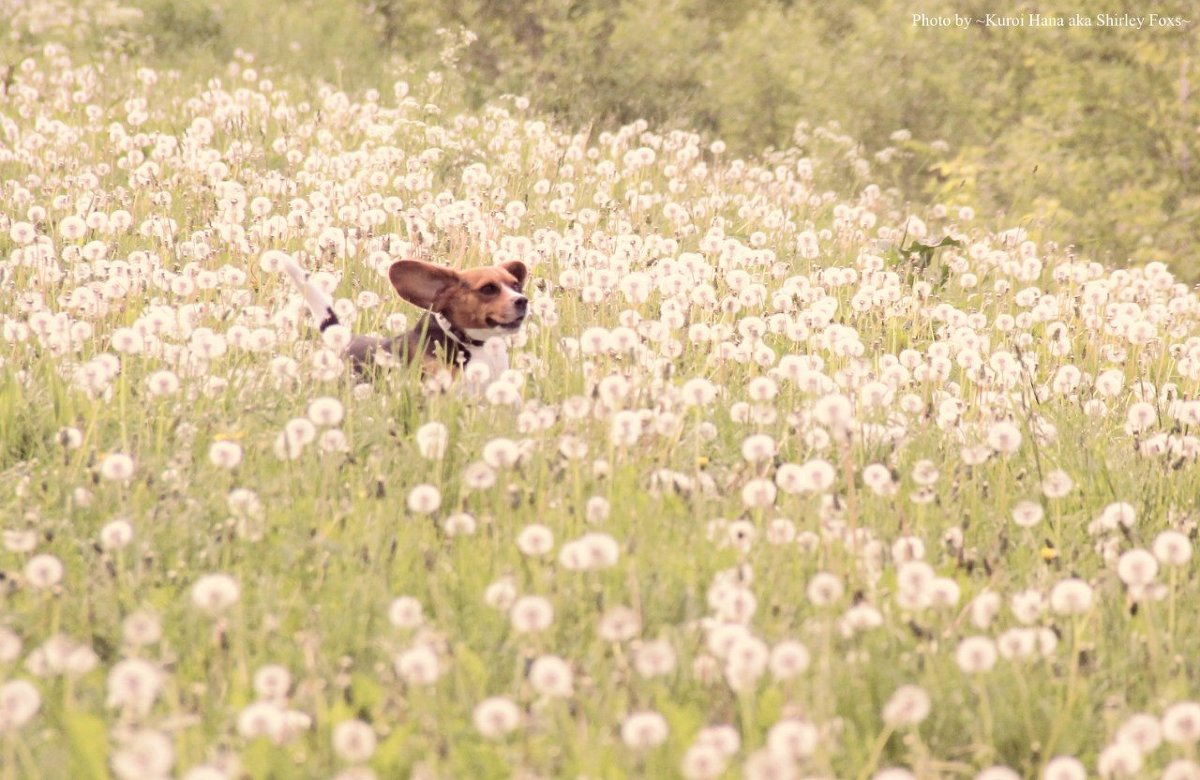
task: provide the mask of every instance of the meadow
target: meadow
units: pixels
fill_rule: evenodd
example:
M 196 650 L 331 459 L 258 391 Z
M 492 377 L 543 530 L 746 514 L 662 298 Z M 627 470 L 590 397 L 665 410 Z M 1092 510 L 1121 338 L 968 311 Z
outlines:
M 514 95 L 467 113 L 443 109 L 440 71 L 353 92 L 261 69 L 244 51 L 208 80 L 46 43 L 7 71 L 0 123 L 0 778 L 667 778 L 1198 778 L 1200 624 L 1195 566 L 1200 408 L 1200 298 L 1159 262 L 1117 269 L 967 206 L 916 205 L 874 176 L 911 136 L 897 127 L 893 147 L 869 151 L 835 126 L 798 124 L 791 147 L 736 157 L 720 141 L 639 121 L 594 133 L 567 131 Z M 284 253 L 315 274 L 354 333 L 398 333 L 420 314 L 392 293 L 385 272 L 395 260 L 422 255 L 460 268 L 518 259 L 530 266 L 530 319 L 511 344 L 514 367 L 473 397 L 442 378 L 397 369 L 362 382 L 339 355 L 345 332 L 320 333 L 278 264 Z

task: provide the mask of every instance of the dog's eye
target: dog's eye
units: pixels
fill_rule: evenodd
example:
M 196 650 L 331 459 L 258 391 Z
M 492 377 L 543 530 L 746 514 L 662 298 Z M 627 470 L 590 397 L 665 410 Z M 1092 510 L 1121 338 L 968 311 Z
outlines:
M 489 297 L 496 295 L 499 291 L 499 287 L 494 283 L 488 283 L 477 290 L 482 294 Z

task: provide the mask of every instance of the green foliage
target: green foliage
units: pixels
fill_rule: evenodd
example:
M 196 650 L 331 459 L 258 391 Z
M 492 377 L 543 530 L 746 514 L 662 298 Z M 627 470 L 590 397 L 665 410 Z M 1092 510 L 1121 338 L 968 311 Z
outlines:
M 0 84 L 7 88 L 13 81 L 13 71 L 23 59 L 32 55 L 48 45 L 66 46 L 73 52 L 105 61 L 138 48 L 136 30 L 144 19 L 140 10 L 109 0 L 0 0 Z
M 145 93 L 152 127 L 183 137 L 196 105 L 246 91 L 249 121 L 224 113 L 209 150 L 240 168 L 207 178 L 180 155 L 163 161 L 153 189 L 128 183 L 139 140 L 118 151 L 101 131 L 6 163 L 2 213 L 68 248 L 57 222 L 94 189 L 143 221 L 170 215 L 182 226 L 177 245 L 134 231 L 100 235 L 114 260 L 149 250 L 171 270 L 188 261 L 179 244 L 211 248 L 201 264 L 246 269 L 248 283 L 182 294 L 139 289 L 98 317 L 77 351 L 53 352 L 34 339 L 0 344 L 0 507 L 6 530 L 35 532 L 36 546 L 68 564 L 61 590 L 29 588 L 18 537 L 0 552 L 2 624 L 27 639 L 25 653 L 59 632 L 88 642 L 105 668 L 123 653 L 123 619 L 139 608 L 161 615 L 166 636 L 152 654 L 174 678 L 152 717 L 177 736 L 180 772 L 228 746 L 251 778 L 338 772 L 329 732 L 338 721 L 360 717 L 379 728 L 378 775 L 506 776 L 519 760 L 546 777 L 672 777 L 688 740 L 706 723 L 737 723 L 750 753 L 777 719 L 797 712 L 829 726 L 838 750 L 818 753 L 813 772 L 854 777 L 871 760 L 967 774 L 997 761 L 1036 777 L 1051 748 L 1094 760 L 1122 717 L 1194 695 L 1198 616 L 1184 608 L 1197 586 L 1193 569 L 1165 571 L 1166 598 L 1135 609 L 1088 526 L 1115 500 L 1136 503 L 1137 523 L 1110 536 L 1122 547 L 1149 546 L 1164 528 L 1193 529 L 1200 475 L 1193 464 L 1138 453 L 1143 440 L 1122 428 L 1125 406 L 1155 383 L 1163 436 L 1172 435 L 1169 399 L 1200 395 L 1183 341 L 1194 329 L 1194 310 L 1142 345 L 1065 305 L 1055 314 L 1078 335 L 1074 353 L 1056 352 L 1045 321 L 984 335 L 1033 359 L 1028 383 L 995 392 L 966 360 L 952 364 L 951 383 L 919 377 L 903 383 L 916 411 L 863 411 L 873 430 L 912 426 L 902 447 L 889 436 L 838 447 L 809 438 L 814 394 L 785 382 L 770 421 L 738 421 L 733 404 L 762 404 L 747 387 L 765 368 L 687 338 L 660 378 L 627 354 L 569 355 L 561 340 L 626 321 L 625 309 L 647 323 L 663 313 L 664 289 L 637 303 L 616 291 L 592 301 L 561 282 L 583 255 L 607 259 L 615 235 L 647 242 L 622 271 L 648 272 L 685 253 L 724 262 L 699 244 L 709 221 L 721 220 L 731 247 L 760 238 L 781 263 L 754 271 L 771 288 L 804 273 L 869 351 L 924 350 L 970 312 L 992 322 L 1017 310 L 1015 287 L 1042 286 L 1054 302 L 1076 295 L 1075 273 L 1162 308 L 1170 280 L 1156 268 L 1120 283 L 1036 241 L 1047 268 L 1013 277 L 1018 248 L 968 217 L 907 208 L 892 189 L 868 198 L 866 184 L 911 183 L 942 204 L 1000 206 L 1035 236 L 1071 236 L 1088 254 L 1187 257 L 1200 203 L 1193 190 L 1195 102 L 1170 73 L 1192 73 L 1178 51 L 1127 35 L 914 30 L 889 0 L 852 5 L 681 0 L 663 5 L 536 2 L 381 3 L 371 8 L 300 1 L 272 5 L 144 0 L 139 13 L 100 18 L 101 4 L 80 3 L 96 27 L 49 26 L 28 8 L 5 19 L 4 67 L 33 66 L 15 81 L 13 136 L 28 141 L 50 120 L 77 129 L 86 116 L 59 84 L 68 47 L 77 73 L 104 69 L 91 97 L 105 128 L 128 121 L 125 100 Z M 154 299 L 198 304 L 201 325 L 224 332 L 253 305 L 275 312 L 291 290 L 256 265 L 263 244 L 308 253 L 316 240 L 299 218 L 275 244 L 217 218 L 218 187 L 242 181 L 281 215 L 300 199 L 360 240 L 358 255 L 321 261 L 342 274 L 338 296 L 390 292 L 364 259 L 371 246 L 399 245 L 400 220 L 356 224 L 357 201 L 399 193 L 413 206 L 461 196 L 467 163 L 482 162 L 493 182 L 476 193 L 488 215 L 525 207 L 511 234 L 583 235 L 581 215 L 563 205 L 568 189 L 581 208 L 612 184 L 590 245 L 546 242 L 533 251 L 539 296 L 553 299 L 558 318 L 523 345 L 525 399 L 553 409 L 595 389 L 596 376 L 634 376 L 630 409 L 650 404 L 667 385 L 703 375 L 725 388 L 718 406 L 690 411 L 678 434 L 618 448 L 604 416 L 556 417 L 549 429 L 530 431 L 514 411 L 415 391 L 416 377 L 381 377 L 366 398 L 346 384 L 268 379 L 268 355 L 231 350 L 210 364 L 224 390 L 189 372 L 180 396 L 151 396 L 146 379 L 163 357 L 124 353 L 109 395 L 86 394 L 69 369 L 112 346 L 111 335 Z M 987 589 L 1007 595 L 1079 575 L 1095 585 L 1096 602 L 1083 616 L 1044 616 L 1061 646 L 1051 659 L 1000 663 L 991 676 L 968 679 L 953 667 L 953 643 L 972 628 L 961 608 L 906 614 L 895 599 L 896 573 L 877 573 L 834 536 L 833 508 L 885 541 L 913 534 L 967 601 Z M 758 573 L 755 628 L 767 642 L 802 637 L 815 662 L 806 677 L 737 692 L 700 680 L 707 587 L 738 563 Z M 127 724 L 106 702 L 103 668 L 47 681 L 38 725 L 22 733 L 22 777 L 36 764 L 76 777 L 103 776 Z M 626 132 L 608 144 L 535 137 L 543 113 L 472 103 L 505 91 L 525 93 L 564 121 L 599 128 L 640 116 L 728 135 L 734 149 L 787 145 L 746 163 L 698 145 L 683 157 L 706 164 L 692 179 L 678 175 L 670 134 Z M 838 459 L 837 499 L 787 494 L 770 512 L 745 506 L 737 488 L 772 465 L 748 463 L 739 445 L 761 431 L 778 438 L 780 459 Z M 513 539 L 526 523 L 548 523 L 563 542 L 593 528 L 580 506 L 591 495 L 612 505 L 602 528 L 622 543 L 620 568 L 581 574 L 519 553 Z M 237 715 L 254 697 L 253 672 L 265 663 L 284 663 L 298 678 L 291 695 L 314 722 L 289 746 L 237 733 Z M 418 597 L 448 669 L 431 690 L 403 682 L 393 660 L 414 636 L 386 623 L 387 602 L 399 593 Z M 667 636 L 679 654 L 677 673 L 654 681 L 634 676 L 623 644 L 597 640 L 596 623 L 612 604 L 637 605 L 645 639 Z M 348 450 L 276 458 L 271 444 L 318 393 L 345 401 Z M 994 413 L 1015 414 L 1027 442 L 1020 453 L 967 466 L 960 440 L 934 423 L 939 405 L 961 397 L 975 437 Z M 510 576 L 524 594 L 548 594 L 560 612 L 546 636 L 524 636 L 480 597 L 489 584 Z M 836 610 L 810 603 L 804 585 L 819 571 L 845 578 L 846 595 L 884 608 L 882 631 L 845 637 Z M 0 231 L 0 257 L 14 259 L 0 289 L 0 311 L 24 321 L 17 295 L 38 283 L 56 311 L 81 279 L 39 283 L 9 231 Z M 468 490 L 462 470 L 497 436 L 535 442 L 537 454 L 504 471 L 495 490 Z M 1085 417 L 1078 397 L 1045 389 L 1067 364 L 1092 378 L 1116 364 L 1128 389 Z M 880 738 L 880 711 L 899 683 L 919 682 L 938 704 L 921 728 Z M 508 742 L 484 740 L 471 725 L 471 705 L 501 692 L 521 702 L 531 727 Z M 1013 502 L 1040 495 L 1043 465 L 1067 470 L 1080 483 L 1035 531 L 1010 524 Z M 561 652 L 581 673 L 571 702 L 536 702 L 526 677 L 531 657 Z M 619 747 L 619 719 L 641 706 L 660 709 L 672 728 L 666 748 L 643 757 Z M 197 614 L 187 595 L 200 573 L 228 571 L 244 585 L 239 605 L 220 617 Z M 768 332 L 761 343 L 775 350 L 825 354 L 829 376 L 848 377 L 864 363 L 820 340 Z M 894 274 L 910 304 L 864 310 L 841 270 L 860 280 Z M 837 216 L 865 210 L 891 230 L 913 212 L 930 218 L 931 232 L 880 247 L 874 231 Z M 381 130 L 429 182 L 405 188 L 376 160 Z M 813 549 L 762 542 L 775 511 L 823 540 Z M 442 461 L 421 456 L 412 433 L 428 419 L 446 423 L 452 444 Z M 432 519 L 405 510 L 405 496 L 417 482 L 438 486 L 447 503 Z M 697 209 L 684 226 L 655 204 L 635 210 L 620 199 L 635 188 Z M 102 479 L 97 466 L 109 451 L 135 452 L 138 472 L 129 484 Z M 750 519 L 761 540 L 746 552 L 721 543 L 721 517 Z M 903 484 L 898 495 L 875 495 L 856 477 L 868 463 L 886 464 Z M 133 520 L 137 541 L 125 550 L 99 544 L 101 528 L 119 516 Z M 247 458 L 228 473 L 205 457 L 216 440 L 241 440 Z M 479 519 L 478 533 L 453 538 L 437 523 L 458 509 Z M 818 258 L 798 259 L 794 231 L 828 231 Z M 662 467 L 714 487 L 656 491 Z M 382 101 L 345 99 L 313 81 L 385 92 Z M 689 303 L 689 323 L 730 324 L 734 315 Z M 256 490 L 262 511 L 235 509 L 228 497 L 237 486 Z M 141 63 L 181 69 L 150 85 L 132 77 Z M 112 167 L 95 189 L 67 176 L 78 167 Z M 931 492 L 912 484 L 918 460 L 941 471 Z M 568 458 L 554 440 L 569 435 L 589 444 L 587 458 Z M 392 78 L 412 79 L 411 101 L 385 94 Z M 355 329 L 381 329 L 382 313 L 363 310 Z M 1112 721 L 1079 730 L 1071 725 L 1102 710 Z M 747 289 L 721 270 L 720 296 Z M 660 150 L 652 166 L 626 164 L 647 148 Z M 79 447 L 63 447 L 61 429 L 78 428 Z M 30 207 L 64 198 L 39 220 Z M 851 129 L 882 152 L 865 156 Z M 208 89 L 213 72 L 238 83 Z M 988 717 L 963 717 L 990 699 Z M 271 109 L 295 111 L 286 128 Z
M 186 51 L 189 55 L 196 48 L 208 49 L 218 57 L 229 56 L 227 38 L 221 16 L 211 5 L 195 0 L 148 0 L 145 9 L 145 29 L 157 51 L 166 52 Z
M 797 123 L 835 121 L 867 148 L 890 154 L 895 130 L 906 129 L 915 143 L 939 143 L 874 174 L 918 197 L 1021 219 L 1038 234 L 1072 245 L 1083 254 L 1113 263 L 1165 261 L 1186 277 L 1200 276 L 1191 248 L 1199 239 L 1200 104 L 1191 86 L 1199 82 L 1198 27 L 1133 29 L 1116 27 L 931 28 L 912 23 L 912 5 L 898 0 L 864 0 L 847 4 L 800 0 L 672 0 L 660 3 L 643 0 L 454 0 L 433 4 L 417 0 L 295 0 L 256 4 L 233 0 L 131 0 L 132 10 L 97 0 L 57 0 L 33 5 L 5 0 L 0 66 L 10 69 L 40 41 L 57 40 L 78 48 L 159 61 L 192 73 L 220 72 L 236 50 L 250 52 L 263 73 L 314 77 L 349 90 L 438 74 L 437 102 L 445 109 L 473 109 L 502 94 L 524 95 L 571 127 L 600 130 L 636 120 L 706 132 L 740 154 L 793 143 Z M 987 3 L 934 0 L 921 13 L 980 17 L 997 9 Z M 1104 0 L 1083 0 L 1069 10 L 1091 19 L 1114 10 Z M 66 7 L 82 8 L 92 26 L 58 24 Z M 1189 13 L 1187 0 L 1169 0 L 1153 9 L 1164 16 Z M 1003 13 L 1025 14 L 1034 7 L 1017 3 Z
M 262 65 L 263 75 L 314 78 L 336 85 L 359 87 L 369 82 L 379 85 L 381 72 L 393 70 L 380 46 L 374 19 L 349 2 L 325 2 L 321 0 L 285 0 L 281 2 L 242 2 L 238 0 L 126 0 L 139 14 L 128 26 L 137 42 L 137 52 L 146 63 L 154 62 L 196 75 L 223 71 L 233 56 Z
M 62 715 L 62 724 L 70 750 L 71 770 L 71 777 L 99 780 L 108 776 L 105 766 L 109 747 L 105 721 L 97 715 L 81 711 L 64 711 Z
M 366 7 L 383 20 L 384 41 L 415 63 L 438 27 L 466 26 L 480 35 L 463 62 L 467 97 L 475 103 L 501 92 L 525 94 L 572 125 L 601 127 L 638 118 L 710 131 L 743 152 L 790 143 L 796 122 L 835 120 L 872 150 L 888 147 L 893 132 L 904 127 L 918 140 L 943 140 L 952 151 L 899 168 L 904 189 L 957 205 L 969 204 L 1022 219 L 1090 255 L 1111 262 L 1164 260 L 1188 276 L 1200 271 L 1188 265 L 1188 247 L 1200 237 L 1200 207 L 1194 194 L 1200 108 L 1188 85 L 1200 79 L 1194 54 L 1197 29 L 1007 28 L 934 29 L 912 24 L 912 5 L 892 0 L 844 4 L 762 1 L 732 4 L 685 0 L 663 3 L 455 2 L 434 8 L 414 0 L 384 0 Z M 981 4 L 935 2 L 922 9 L 927 15 L 982 15 L 997 9 Z M 1089 0 L 1070 9 L 1089 18 L 1113 10 L 1100 0 Z M 1155 9 L 1164 16 L 1188 11 L 1181 0 Z M 1025 13 L 1033 9 L 1019 6 L 1008 13 Z

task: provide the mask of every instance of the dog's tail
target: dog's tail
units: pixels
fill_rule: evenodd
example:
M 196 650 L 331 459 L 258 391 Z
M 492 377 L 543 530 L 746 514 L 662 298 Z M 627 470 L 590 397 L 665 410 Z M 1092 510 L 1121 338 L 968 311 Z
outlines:
M 281 269 L 287 274 L 303 297 L 315 320 L 321 332 L 334 325 L 340 324 L 333 308 L 333 302 L 330 296 L 309 280 L 307 274 L 290 256 L 284 255 L 280 260 Z

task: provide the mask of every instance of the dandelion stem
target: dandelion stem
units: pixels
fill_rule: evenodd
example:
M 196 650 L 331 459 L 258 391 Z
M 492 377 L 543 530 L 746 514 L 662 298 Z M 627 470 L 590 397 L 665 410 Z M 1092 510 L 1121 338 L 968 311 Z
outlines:
M 981 763 L 990 763 L 995 752 L 994 718 L 986 685 L 978 680 L 975 686 L 980 703 L 980 725 L 982 733 L 981 746 Z
M 753 695 L 752 691 L 743 691 L 738 694 L 739 712 L 742 733 L 748 740 L 757 737 L 756 731 Z
M 27 778 L 38 777 L 40 774 L 37 764 L 28 746 L 19 733 L 14 733 L 12 736 L 15 741 L 17 755 L 19 759 L 23 772 L 23 776 Z
M 1071 635 L 1070 658 L 1067 684 L 1060 710 L 1053 724 L 1043 752 L 1044 760 L 1042 769 L 1044 770 L 1045 762 L 1055 755 L 1057 744 L 1063 730 L 1072 719 L 1071 714 L 1076 698 L 1076 685 L 1078 674 L 1080 649 L 1078 645 L 1081 626 L 1077 618 L 1073 623 L 1071 629 Z
M 873 746 L 868 758 L 858 776 L 858 780 L 867 780 L 874 772 L 878 765 L 880 759 L 888 741 L 894 732 L 894 727 L 890 725 L 886 725 L 878 736 Z
M 1147 651 L 1150 657 L 1150 663 L 1147 671 L 1150 676 L 1154 676 L 1157 670 L 1162 670 L 1162 641 L 1154 619 L 1153 613 L 1155 606 L 1151 599 L 1147 599 L 1142 606 L 1142 611 L 1147 629 Z
M 1176 621 L 1176 607 L 1178 568 L 1173 566 L 1170 570 L 1169 577 L 1168 616 L 1167 634 L 1168 648 L 1169 652 L 1174 653 L 1174 644 Z
M 853 464 L 850 451 L 849 440 L 840 443 L 840 456 L 843 480 L 844 480 L 847 500 L 847 526 L 853 539 L 857 533 L 858 525 L 858 502 Z
M 1032 744 L 1036 739 L 1037 733 L 1032 718 L 1032 713 L 1029 689 L 1025 679 L 1025 675 L 1019 671 L 1013 675 L 1019 692 L 1023 720 L 1026 732 L 1026 738 L 1027 744 Z

